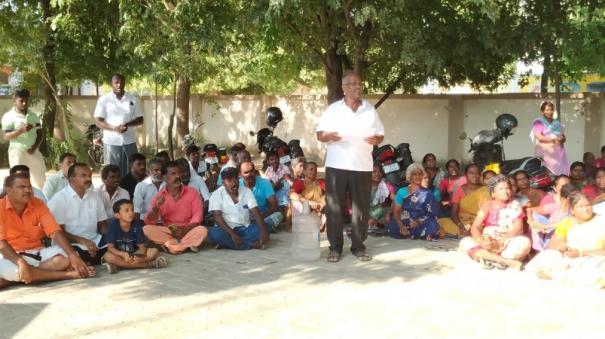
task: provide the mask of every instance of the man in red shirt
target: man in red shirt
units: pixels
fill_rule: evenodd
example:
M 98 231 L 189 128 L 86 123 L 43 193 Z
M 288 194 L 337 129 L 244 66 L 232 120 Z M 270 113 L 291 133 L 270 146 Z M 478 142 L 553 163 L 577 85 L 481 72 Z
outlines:
M 21 173 L 11 174 L 7 179 L 5 186 L 6 196 L 0 200 L 0 288 L 19 282 L 27 284 L 39 281 L 48 281 L 72 279 L 91 277 L 95 275 L 94 267 L 86 266 L 71 246 L 64 233 L 44 203 L 33 196 L 31 183 L 27 174 Z M 51 238 L 56 245 L 45 247 L 42 240 L 46 237 Z

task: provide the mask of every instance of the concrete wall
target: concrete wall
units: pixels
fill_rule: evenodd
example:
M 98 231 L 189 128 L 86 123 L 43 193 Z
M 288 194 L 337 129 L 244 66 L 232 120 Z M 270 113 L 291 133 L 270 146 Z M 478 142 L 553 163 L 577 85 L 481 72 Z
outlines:
M 539 114 L 538 107 L 543 98 L 535 94 L 488 94 L 484 95 L 392 95 L 378 110 L 386 129 L 385 142 L 395 144 L 406 142 L 410 143 L 414 158 L 419 161 L 426 152 L 435 153 L 441 162 L 451 158 L 468 160 L 469 138 L 481 130 L 494 128 L 496 115 L 506 112 L 514 114 L 520 122 L 515 134 L 505 142 L 506 157 L 510 159 L 526 156 L 534 152 L 529 137 L 530 124 Z M 195 135 L 201 140 L 226 147 L 240 140 L 255 150 L 256 138 L 249 133 L 265 126 L 263 110 L 271 106 L 279 106 L 284 113 L 284 121 L 275 129 L 275 134 L 285 140 L 296 138 L 301 140 L 301 144 L 308 157 L 322 162 L 326 147 L 315 140 L 315 126 L 326 105 L 324 96 L 290 96 L 284 97 L 262 96 L 192 96 L 190 104 L 190 127 L 202 124 Z M 581 160 L 583 152 L 590 151 L 599 154 L 601 145 L 605 145 L 605 112 L 604 95 L 593 93 L 564 94 L 562 101 L 563 120 L 566 130 L 569 161 Z M 156 115 L 154 98 L 145 96 L 140 98 L 145 117 L 145 125 L 137 128 L 139 145 L 156 148 L 155 128 L 157 115 L 159 149 L 166 149 L 168 118 L 173 105 L 171 97 L 159 97 Z M 91 122 L 97 97 L 65 97 L 73 111 L 73 126 L 82 132 L 86 122 Z M 11 106 L 11 98 L 0 96 L 0 112 L 6 112 Z M 41 101 L 31 107 L 34 112 L 42 112 Z M 374 104 L 380 95 L 371 95 L 366 98 Z

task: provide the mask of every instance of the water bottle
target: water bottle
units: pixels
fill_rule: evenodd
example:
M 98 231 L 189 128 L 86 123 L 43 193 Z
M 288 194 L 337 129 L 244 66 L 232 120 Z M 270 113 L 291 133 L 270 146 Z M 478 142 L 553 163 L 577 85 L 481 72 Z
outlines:
M 305 261 L 312 261 L 320 259 L 320 230 L 321 218 L 316 214 L 311 212 L 307 202 L 303 202 L 301 206 L 293 207 L 292 224 L 292 233 L 293 237 L 292 244 L 292 255 L 296 260 Z

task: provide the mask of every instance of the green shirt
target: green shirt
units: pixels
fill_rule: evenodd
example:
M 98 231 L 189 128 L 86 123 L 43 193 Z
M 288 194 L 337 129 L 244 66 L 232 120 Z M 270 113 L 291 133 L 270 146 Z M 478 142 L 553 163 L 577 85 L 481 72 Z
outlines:
M 6 112 L 2 118 L 2 130 L 5 132 L 10 132 L 18 130 L 23 126 L 28 123 L 35 125 L 40 123 L 39 117 L 35 114 L 29 111 L 25 115 L 17 112 L 14 108 L 7 112 Z M 37 134 L 37 128 L 35 127 L 29 131 L 18 136 L 17 138 L 10 140 L 10 147 L 18 147 L 24 149 L 29 149 L 35 143 Z

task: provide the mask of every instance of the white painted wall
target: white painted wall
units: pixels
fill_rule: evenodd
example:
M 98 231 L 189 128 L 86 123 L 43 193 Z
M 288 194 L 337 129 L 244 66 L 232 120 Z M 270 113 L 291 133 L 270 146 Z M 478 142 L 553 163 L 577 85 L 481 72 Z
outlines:
M 419 161 L 426 152 L 435 153 L 441 163 L 449 158 L 470 159 L 468 137 L 472 137 L 480 130 L 494 128 L 496 115 L 506 112 L 514 114 L 520 122 L 515 134 L 505 142 L 506 157 L 512 159 L 533 154 L 533 146 L 528 138 L 532 120 L 539 116 L 539 104 L 543 100 L 534 94 L 505 94 L 501 95 L 469 95 L 457 96 L 435 95 L 392 95 L 378 110 L 386 131 L 385 142 L 396 145 L 402 142 L 410 143 L 414 159 Z M 315 140 L 315 126 L 326 106 L 325 98 L 320 96 L 290 96 L 282 97 L 260 96 L 216 96 L 212 97 L 192 96 L 190 106 L 191 117 L 189 126 L 204 123 L 197 133 L 198 138 L 225 147 L 242 140 L 254 153 L 256 137 L 249 134 L 265 126 L 264 111 L 271 106 L 279 106 L 284 113 L 284 121 L 275 129 L 275 135 L 285 140 L 296 138 L 301 140 L 301 145 L 308 157 L 321 162 L 325 156 L 325 146 Z M 562 101 L 563 121 L 566 129 L 568 157 L 570 161 L 580 160 L 584 151 L 599 153 L 600 146 L 605 144 L 605 113 L 604 94 L 581 94 L 565 95 Z M 154 100 L 150 97 L 140 97 L 145 117 L 145 125 L 137 128 L 139 145 L 155 148 L 155 127 Z M 97 97 L 66 97 L 72 109 L 74 126 L 77 130 L 84 131 L 84 121 L 93 122 L 92 116 Z M 159 147 L 165 149 L 169 114 L 172 110 L 172 97 L 159 97 L 158 102 Z M 11 97 L 0 97 L 0 114 L 11 108 Z M 30 109 L 41 113 L 43 103 L 39 102 Z M 381 96 L 373 95 L 366 98 L 374 104 Z M 454 100 L 462 101 L 461 105 L 453 105 Z

